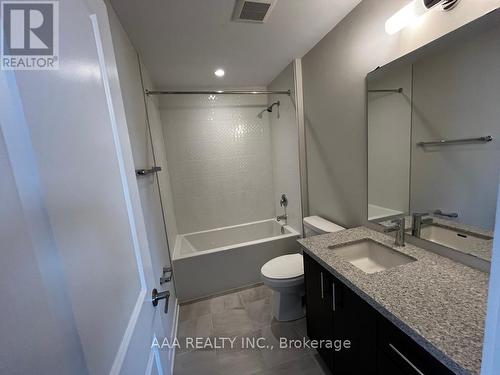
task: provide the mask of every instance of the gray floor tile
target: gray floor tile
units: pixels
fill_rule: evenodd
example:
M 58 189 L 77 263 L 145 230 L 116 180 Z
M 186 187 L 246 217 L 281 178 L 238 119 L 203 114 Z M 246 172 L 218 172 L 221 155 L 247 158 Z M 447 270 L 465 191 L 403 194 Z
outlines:
M 240 297 L 238 293 L 229 294 L 212 298 L 210 301 L 210 309 L 211 313 L 219 313 L 223 312 L 227 310 L 238 309 L 242 309 L 244 308 Z
M 220 313 L 212 314 L 212 318 L 214 330 L 214 335 L 221 337 L 232 337 L 241 335 L 245 333 L 253 330 L 253 326 L 247 313 L 245 309 L 234 309 L 232 310 L 227 310 Z
M 307 338 L 307 324 L 305 316 L 304 318 L 298 320 L 294 322 L 293 323 L 293 328 L 297 334 L 300 338 Z
M 211 313 L 210 306 L 210 300 L 203 300 L 198 302 L 186 304 L 180 306 L 179 315 L 179 322 L 181 322 L 195 318 L 204 315 Z
M 186 345 L 186 338 L 195 338 L 200 337 L 202 338 L 213 337 L 213 328 L 211 314 L 207 314 L 201 316 L 190 319 L 179 323 L 177 335 L 181 348 L 177 349 L 179 354 L 189 351 L 193 350 L 192 346 Z
M 272 297 L 272 290 L 267 287 L 268 286 L 262 285 L 257 287 L 240 291 L 239 294 L 242 300 L 243 304 L 247 305 L 246 304 L 259 300 Z
M 236 375 L 252 374 L 265 369 L 265 364 L 259 350 L 245 349 L 241 350 L 221 350 L 217 351 L 217 363 L 221 375 Z
M 228 375 L 261 374 L 284 374 L 288 375 L 299 374 L 323 375 L 328 373 L 322 372 L 319 359 L 314 358 L 314 353 L 303 349 L 280 349 L 279 345 L 281 337 L 298 340 L 306 335 L 305 319 L 298 320 L 293 322 L 278 322 L 271 317 L 272 290 L 264 286 L 253 288 L 181 306 L 178 333 L 178 337 L 182 344 L 184 337 L 238 337 L 233 348 L 228 345 L 223 349 L 213 350 L 209 348 L 202 350 L 183 349 L 177 350 L 174 374 L 179 375 L 208 374 Z M 249 342 L 255 342 L 260 338 L 264 338 L 269 348 L 263 349 L 247 347 Z M 250 339 L 242 347 L 242 337 Z
M 180 338 L 191 337 L 209 337 L 213 335 L 213 329 L 211 315 L 209 314 L 199 316 L 179 323 L 177 336 Z
M 179 355 L 176 355 L 174 367 L 174 375 L 193 375 L 197 374 L 210 375 L 216 375 L 220 374 L 215 351 L 190 351 L 192 352 L 183 353 Z
M 245 309 L 247 312 L 254 329 L 256 330 L 272 324 L 275 321 L 272 315 L 272 307 L 270 298 L 266 298 L 245 304 Z
M 309 355 L 304 355 L 300 357 L 285 363 L 278 365 L 266 370 L 256 373 L 259 375 L 329 375 L 329 373 L 325 373 L 318 365 L 316 361 Z
M 280 348 L 280 343 L 282 339 L 294 340 L 298 340 L 299 338 L 294 330 L 292 325 L 288 323 L 276 323 L 271 326 L 265 327 L 257 332 L 257 336 L 265 338 L 266 343 L 269 348 L 260 350 L 267 368 L 273 367 L 285 362 L 293 360 L 305 354 L 307 351 L 303 349 L 289 348 Z

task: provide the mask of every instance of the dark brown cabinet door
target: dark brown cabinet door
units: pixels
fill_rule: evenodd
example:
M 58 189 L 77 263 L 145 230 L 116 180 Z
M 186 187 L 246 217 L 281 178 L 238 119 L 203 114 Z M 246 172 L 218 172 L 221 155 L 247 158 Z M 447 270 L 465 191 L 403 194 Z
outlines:
M 334 312 L 333 319 L 334 325 L 333 329 L 335 341 L 334 360 L 334 368 L 333 373 L 336 375 L 356 375 L 363 374 L 365 375 L 376 374 L 376 322 L 377 312 L 362 299 L 351 290 L 334 277 L 333 280 L 335 289 L 334 298 Z M 349 343 L 349 347 L 345 346 Z
M 304 253 L 304 271 L 305 277 L 307 333 L 310 340 L 333 340 L 333 311 L 331 305 L 331 289 L 329 289 L 330 281 L 330 274 L 323 269 L 318 263 L 309 256 Z M 333 371 L 333 350 L 322 347 L 318 349 L 319 354 L 326 363 L 329 368 Z
M 441 363 L 412 339 L 395 326 L 380 314 L 377 318 L 377 364 L 378 374 L 385 374 L 392 373 L 388 371 L 397 370 L 397 374 L 406 375 L 420 375 L 424 374 L 441 375 L 450 375 L 454 373 Z

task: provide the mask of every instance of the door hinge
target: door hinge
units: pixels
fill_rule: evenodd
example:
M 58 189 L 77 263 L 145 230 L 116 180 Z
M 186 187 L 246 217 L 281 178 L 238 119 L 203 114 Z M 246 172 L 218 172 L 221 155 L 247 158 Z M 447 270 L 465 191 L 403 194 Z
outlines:
M 173 270 L 171 266 L 167 267 L 163 267 L 163 273 L 161 277 L 160 278 L 160 285 L 164 285 L 163 284 L 171 281 L 173 276 Z

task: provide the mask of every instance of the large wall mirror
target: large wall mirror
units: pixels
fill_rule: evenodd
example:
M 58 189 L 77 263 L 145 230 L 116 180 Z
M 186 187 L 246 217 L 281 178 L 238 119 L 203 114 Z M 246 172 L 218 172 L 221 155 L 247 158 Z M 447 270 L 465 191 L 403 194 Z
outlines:
M 391 219 L 406 216 L 407 234 L 487 261 L 491 261 L 492 235 L 494 226 L 500 165 L 500 11 L 495 11 L 439 40 L 370 73 L 367 78 L 368 162 L 368 219 L 383 225 L 391 225 Z

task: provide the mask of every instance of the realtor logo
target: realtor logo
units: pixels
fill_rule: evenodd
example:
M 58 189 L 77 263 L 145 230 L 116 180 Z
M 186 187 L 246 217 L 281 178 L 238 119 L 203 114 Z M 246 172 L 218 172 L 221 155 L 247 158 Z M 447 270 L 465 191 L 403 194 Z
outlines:
M 58 1 L 38 1 L 34 2 L 20 1 L 2 1 L 2 37 L 1 60 L 0 65 L 2 70 L 51 70 L 58 69 L 59 51 L 58 25 Z

